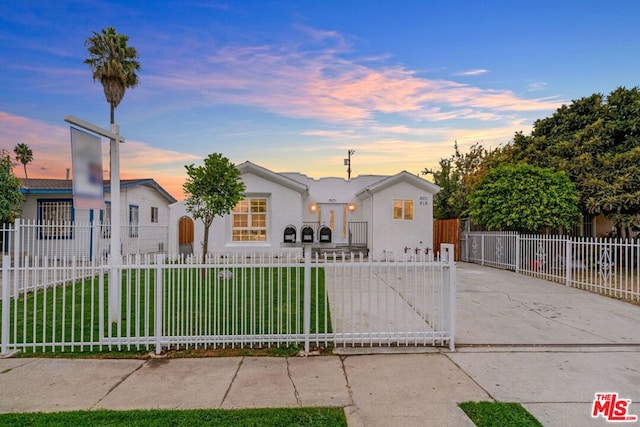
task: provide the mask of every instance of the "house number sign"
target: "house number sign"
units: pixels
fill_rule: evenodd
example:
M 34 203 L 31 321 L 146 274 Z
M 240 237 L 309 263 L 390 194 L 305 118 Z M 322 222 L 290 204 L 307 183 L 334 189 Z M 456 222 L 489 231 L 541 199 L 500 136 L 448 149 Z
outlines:
M 428 196 L 421 196 L 419 199 L 419 205 L 428 205 Z

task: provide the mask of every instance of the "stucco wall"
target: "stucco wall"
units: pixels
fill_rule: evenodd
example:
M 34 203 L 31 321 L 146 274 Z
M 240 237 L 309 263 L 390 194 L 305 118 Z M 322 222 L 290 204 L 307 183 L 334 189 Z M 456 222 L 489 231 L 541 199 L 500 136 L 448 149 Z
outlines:
M 383 259 L 387 256 L 405 256 L 405 246 L 407 250 L 406 255 L 415 255 L 415 250 L 424 251 L 427 247 L 432 251 L 433 241 L 433 195 L 406 182 L 400 182 L 392 186 L 377 192 L 373 195 L 371 204 L 372 214 L 371 226 L 372 234 L 370 242 L 371 256 L 375 259 Z M 414 215 L 413 220 L 402 220 L 394 219 L 393 210 L 393 199 L 414 200 Z
M 247 188 L 246 197 L 261 197 L 267 199 L 267 242 L 233 242 L 231 232 L 231 215 L 215 218 L 210 229 L 208 250 L 210 253 L 223 252 L 243 253 L 255 250 L 302 251 L 298 248 L 290 249 L 282 245 L 283 239 L 283 232 L 287 225 L 292 224 L 296 227 L 298 241 L 302 220 L 302 197 L 301 193 L 250 173 L 242 174 L 242 179 Z M 171 205 L 169 235 L 170 252 L 178 253 L 178 222 L 182 216 L 192 217 L 186 210 L 184 201 Z M 204 226 L 201 220 L 197 219 L 194 223 L 194 253 L 201 253 L 204 233 Z

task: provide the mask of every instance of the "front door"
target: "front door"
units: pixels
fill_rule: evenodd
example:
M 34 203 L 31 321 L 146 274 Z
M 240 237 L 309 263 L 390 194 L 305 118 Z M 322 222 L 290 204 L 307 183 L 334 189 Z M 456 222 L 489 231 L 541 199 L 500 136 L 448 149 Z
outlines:
M 346 211 L 346 204 L 338 203 L 320 203 L 320 208 L 321 212 L 320 217 L 320 226 L 328 226 L 332 231 L 332 243 L 337 243 L 339 244 L 347 242 L 347 227 L 345 211 Z

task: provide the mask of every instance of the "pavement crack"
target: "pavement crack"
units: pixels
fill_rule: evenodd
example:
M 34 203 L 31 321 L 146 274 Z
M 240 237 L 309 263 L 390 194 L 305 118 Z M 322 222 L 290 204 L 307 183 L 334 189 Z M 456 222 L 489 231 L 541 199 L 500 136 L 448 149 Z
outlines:
M 236 379 L 240 369 L 243 364 L 245 358 L 243 357 L 242 357 L 239 362 L 237 367 L 224 395 L 221 402 L 220 403 L 219 407 L 222 407 L 229 394 L 232 387 Z
M 104 396 L 97 400 L 96 403 L 89 409 L 94 409 L 105 399 L 117 388 L 132 375 L 139 370 L 149 362 L 149 360 L 142 363 L 134 369 L 125 375 L 121 377 L 119 381 L 118 381 L 106 392 Z
M 451 353 L 443 353 L 449 360 L 452 363 L 456 366 L 456 368 L 460 370 L 460 371 L 483 391 L 484 391 L 487 395 L 492 401 L 497 402 L 498 400 L 496 397 L 491 394 L 491 392 L 484 387 L 464 369 L 459 364 L 455 362 L 452 357 L 450 357 Z
M 294 391 L 294 395 L 298 406 L 302 407 L 302 400 L 301 402 L 300 396 L 295 383 L 292 377 L 290 369 L 289 359 L 288 357 L 284 359 L 286 359 L 287 375 L 293 387 Z
M 339 356 L 339 359 L 341 363 L 341 367 L 343 372 L 343 374 L 348 392 L 350 401 L 350 405 L 347 406 L 354 406 L 353 391 L 351 385 L 349 381 L 349 377 L 346 369 L 344 361 L 346 360 L 348 356 Z

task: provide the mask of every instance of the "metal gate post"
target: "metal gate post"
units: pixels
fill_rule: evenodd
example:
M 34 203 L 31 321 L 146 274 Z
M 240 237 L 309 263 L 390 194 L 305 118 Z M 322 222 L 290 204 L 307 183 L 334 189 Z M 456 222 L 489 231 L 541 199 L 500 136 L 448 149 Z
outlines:
M 453 244 L 441 244 L 441 254 L 447 253 L 447 257 L 445 262 L 442 287 L 445 305 L 447 314 L 443 320 L 443 321 L 447 323 L 446 327 L 449 329 L 449 347 L 450 351 L 455 351 L 456 308 L 456 283 L 455 260 L 455 249 Z
M 304 350 L 307 355 L 310 351 L 310 335 L 311 313 L 311 260 L 312 254 L 311 245 L 305 245 L 304 270 L 304 299 L 303 303 L 304 305 L 303 312 L 304 344 L 305 348 Z

